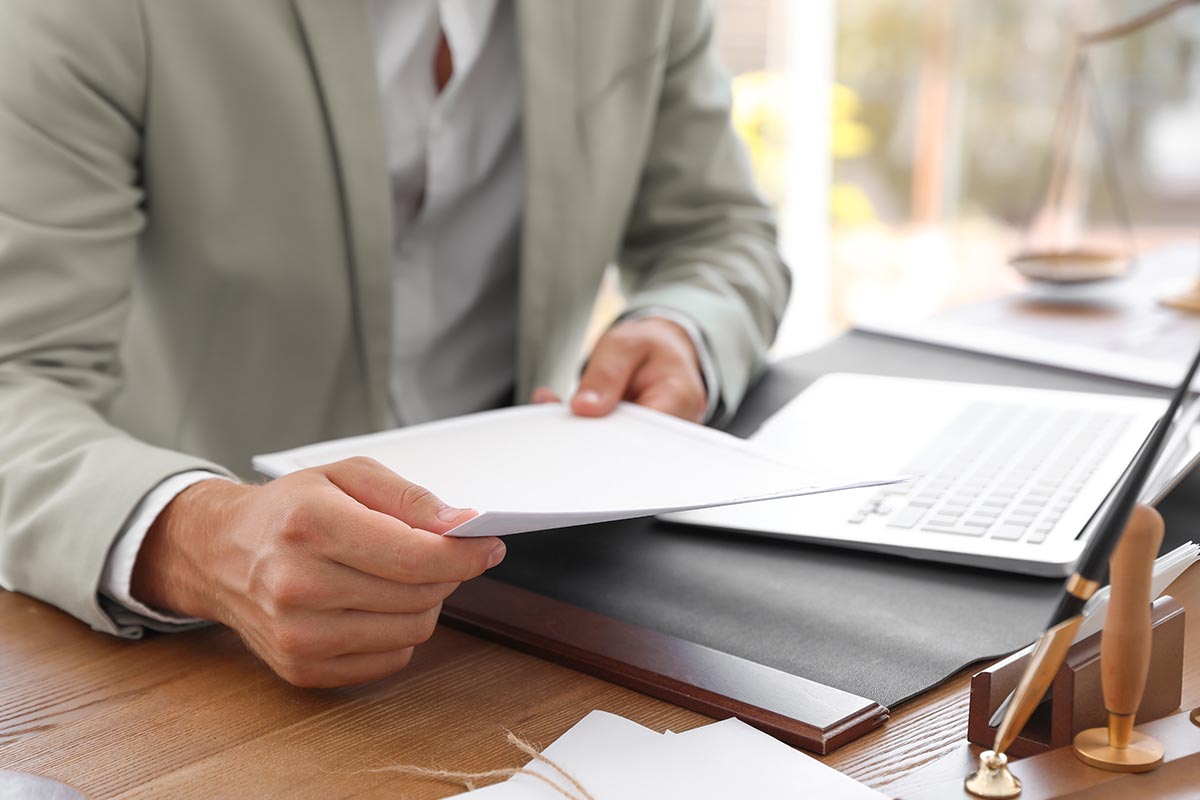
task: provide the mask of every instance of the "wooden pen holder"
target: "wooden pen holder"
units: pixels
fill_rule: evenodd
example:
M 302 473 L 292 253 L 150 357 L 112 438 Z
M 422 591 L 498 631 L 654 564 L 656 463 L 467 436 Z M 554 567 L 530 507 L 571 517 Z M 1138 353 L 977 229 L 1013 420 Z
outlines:
M 1100 654 L 1101 633 L 1097 633 L 1071 647 L 1051 686 L 1048 699 L 1041 704 L 1007 752 L 1012 757 L 1024 757 L 1071 745 L 1076 734 L 1083 729 L 1106 726 L 1107 717 L 1101 685 Z M 1149 675 L 1137 719 L 1139 723 L 1160 719 L 1178 710 L 1181 703 L 1185 622 L 1184 608 L 1171 596 L 1162 596 L 1152 604 L 1152 651 Z M 967 737 L 970 742 L 990 748 L 995 740 L 996 728 L 989 725 L 989 720 L 1018 682 L 1032 648 L 1027 648 L 972 676 Z

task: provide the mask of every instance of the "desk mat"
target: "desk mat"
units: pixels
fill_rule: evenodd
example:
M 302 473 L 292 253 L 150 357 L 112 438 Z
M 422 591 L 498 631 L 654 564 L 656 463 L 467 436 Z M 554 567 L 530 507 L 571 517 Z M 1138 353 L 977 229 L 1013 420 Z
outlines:
M 626 623 L 714 649 L 892 707 L 936 685 L 972 663 L 1013 652 L 1033 640 L 1045 624 L 1062 581 L 937 564 L 790 541 L 701 530 L 648 520 L 634 520 L 509 537 L 507 559 L 489 574 L 490 578 Z M 826 372 L 844 371 L 1145 395 L 1158 391 L 1119 382 L 853 332 L 816 351 L 777 364 L 751 394 L 730 430 L 744 436 L 805 386 Z M 1164 551 L 1195 536 L 1200 520 L 1200 476 L 1190 476 L 1161 506 L 1168 523 Z

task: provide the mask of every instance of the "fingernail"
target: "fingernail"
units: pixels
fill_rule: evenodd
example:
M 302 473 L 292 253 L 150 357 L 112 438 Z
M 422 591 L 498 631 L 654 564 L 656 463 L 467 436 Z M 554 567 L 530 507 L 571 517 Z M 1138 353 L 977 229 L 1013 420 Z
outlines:
M 506 547 L 502 542 L 495 547 L 489 556 L 487 565 L 489 569 L 494 567 L 502 561 L 506 553 Z
M 577 397 L 581 402 L 592 405 L 599 405 L 601 402 L 601 397 L 598 391 L 588 389 L 580 392 Z
M 454 521 L 463 513 L 463 509 L 447 506 L 445 506 L 437 511 L 436 515 L 439 520 L 449 523 Z

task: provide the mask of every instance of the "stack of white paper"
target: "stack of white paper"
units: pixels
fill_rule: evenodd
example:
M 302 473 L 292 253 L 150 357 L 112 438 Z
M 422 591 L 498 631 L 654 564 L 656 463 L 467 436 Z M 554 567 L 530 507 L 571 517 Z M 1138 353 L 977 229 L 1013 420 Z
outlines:
M 861 323 L 856 327 L 886 335 L 1063 368 L 1164 387 L 1175 387 L 1200 341 L 1200 317 L 1163 306 L 1161 299 L 1183 292 L 1196 281 L 1196 248 L 1189 243 L 1168 246 L 1139 256 L 1137 267 L 1125 279 L 1072 285 L 1034 284 L 1006 296 L 946 310 L 927 320 Z
M 454 529 L 452 536 L 498 535 L 653 515 L 666 512 L 801 495 L 890 482 L 823 476 L 782 461 L 759 446 L 721 432 L 626 403 L 605 418 L 582 418 L 557 403 L 492 411 L 386 432 L 319 444 L 255 458 L 254 467 L 272 477 L 354 456 L 371 456 L 410 481 L 425 486 L 451 505 L 476 509 L 481 515 Z
M 1200 559 L 1200 545 L 1189 542 L 1160 557 L 1154 562 L 1151 586 L 1151 598 L 1158 598 L 1172 582 Z M 1076 643 L 1103 629 L 1111 586 L 1104 586 L 1085 604 L 1084 619 L 1074 639 Z
M 825 800 L 876 800 L 886 797 L 734 718 L 678 734 L 660 734 L 618 716 L 594 710 L 542 753 L 570 776 L 595 800 L 728 800 L 735 797 L 761 799 L 809 797 Z M 564 800 L 564 795 L 528 773 L 519 773 L 508 781 L 459 795 L 477 800 Z M 525 768 L 581 796 L 562 774 L 544 762 L 534 760 Z

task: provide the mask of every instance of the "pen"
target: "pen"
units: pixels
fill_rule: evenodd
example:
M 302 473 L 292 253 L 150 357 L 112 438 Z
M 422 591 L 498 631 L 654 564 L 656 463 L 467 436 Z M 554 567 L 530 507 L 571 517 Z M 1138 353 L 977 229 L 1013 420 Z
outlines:
M 1063 593 L 1045 631 L 1039 639 L 1006 709 L 996 735 L 993 752 L 1002 755 L 1016 738 L 1041 700 L 1063 661 L 1082 622 L 1085 603 L 1100 587 L 1105 576 L 1110 555 L 1126 526 L 1142 489 L 1166 440 L 1167 433 L 1200 365 L 1200 352 L 1198 350 L 1183 380 L 1176 389 L 1167 410 L 1154 427 L 1115 490 L 1113 500 L 1097 524 L 1095 532 L 1085 548 L 1073 574 L 1067 579 Z

